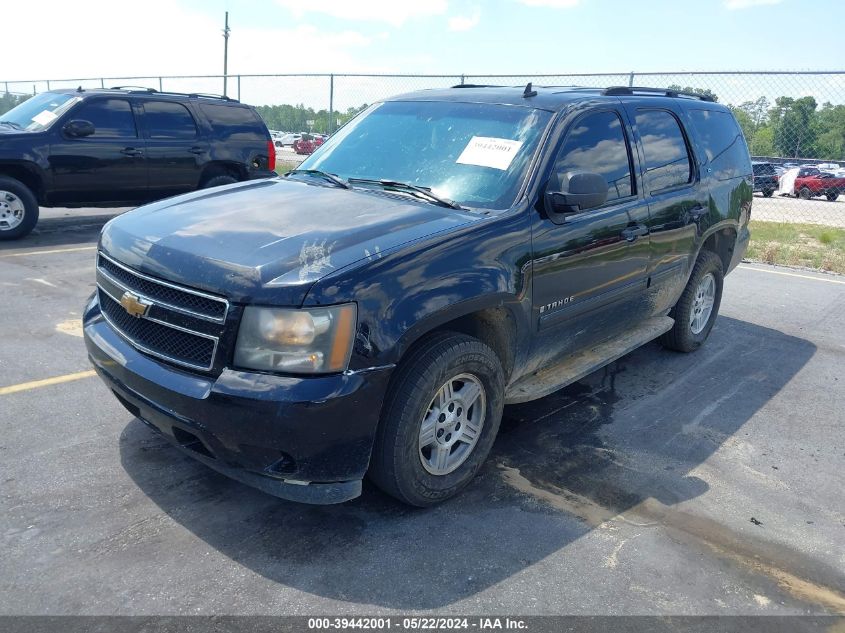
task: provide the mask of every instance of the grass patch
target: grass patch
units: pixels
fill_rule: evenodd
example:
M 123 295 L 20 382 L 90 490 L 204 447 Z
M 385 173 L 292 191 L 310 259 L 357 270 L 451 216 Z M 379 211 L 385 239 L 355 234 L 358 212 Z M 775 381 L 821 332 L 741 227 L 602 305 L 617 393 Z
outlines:
M 845 274 L 845 229 L 841 229 L 809 224 L 798 224 L 756 221 L 750 223 L 751 239 L 746 256 L 748 259 L 773 264 L 805 267 Z
M 280 176 L 287 172 L 297 168 L 300 163 L 293 161 L 277 160 L 275 170 Z

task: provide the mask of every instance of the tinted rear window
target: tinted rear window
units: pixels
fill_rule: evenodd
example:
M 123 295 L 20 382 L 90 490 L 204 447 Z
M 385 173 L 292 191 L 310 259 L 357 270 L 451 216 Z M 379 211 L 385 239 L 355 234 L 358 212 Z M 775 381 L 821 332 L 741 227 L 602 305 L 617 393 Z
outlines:
M 773 166 L 769 164 L 752 164 L 754 175 L 772 175 L 776 173 Z
M 705 154 L 709 166 L 715 178 L 722 180 L 744 176 L 750 172 L 750 160 L 746 142 L 734 118 L 729 112 L 714 110 L 692 109 L 690 115 L 702 148 Z M 770 171 L 758 171 L 757 174 L 773 173 L 771 165 L 765 165 Z
M 225 141 L 265 141 L 269 139 L 269 134 L 260 118 L 250 108 L 206 103 L 199 104 L 203 112 L 209 120 L 216 138 Z
M 193 117 L 186 107 L 178 103 L 159 101 L 149 101 L 144 103 L 144 107 L 148 136 L 152 139 L 194 139 L 197 135 L 197 129 Z

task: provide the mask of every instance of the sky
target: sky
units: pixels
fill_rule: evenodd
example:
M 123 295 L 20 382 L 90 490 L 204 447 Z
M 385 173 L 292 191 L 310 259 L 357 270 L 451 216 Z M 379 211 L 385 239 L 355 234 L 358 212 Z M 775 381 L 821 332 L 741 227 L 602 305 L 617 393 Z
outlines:
M 229 74 L 288 73 L 393 73 L 506 74 L 775 69 L 826 70 L 844 65 L 841 20 L 826 20 L 825 15 L 841 15 L 842 0 L 569 0 L 144 0 L 138 4 L 118 0 L 44 0 L 3 3 L 4 53 L 0 58 L 0 81 L 69 78 L 221 74 L 223 62 L 223 13 L 230 12 Z M 259 86 L 257 79 L 247 90 L 265 96 L 271 90 L 286 92 L 287 85 Z M 811 28 L 797 28 L 810 18 Z

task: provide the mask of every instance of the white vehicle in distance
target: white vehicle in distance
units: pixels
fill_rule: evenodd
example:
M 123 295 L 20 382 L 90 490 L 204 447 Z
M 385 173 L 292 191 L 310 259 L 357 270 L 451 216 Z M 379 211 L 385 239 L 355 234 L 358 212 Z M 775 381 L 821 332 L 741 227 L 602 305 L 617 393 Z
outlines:
M 281 147 L 288 146 L 292 146 L 296 141 L 301 139 L 302 135 L 298 133 L 289 133 L 283 135 L 278 139 L 276 141 L 276 145 Z

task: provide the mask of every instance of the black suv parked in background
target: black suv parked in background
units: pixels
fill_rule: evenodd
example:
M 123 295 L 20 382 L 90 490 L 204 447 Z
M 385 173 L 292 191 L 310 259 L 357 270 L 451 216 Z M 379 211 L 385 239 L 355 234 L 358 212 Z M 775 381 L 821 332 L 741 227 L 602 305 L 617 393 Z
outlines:
M 754 161 L 752 163 L 754 183 L 753 188 L 753 192 L 761 192 L 765 197 L 769 197 L 779 188 L 779 177 L 773 163 Z
M 745 140 L 729 109 L 704 97 L 648 88 L 573 89 L 529 87 L 468 87 L 412 93 L 369 106 L 287 176 L 183 196 L 130 211 L 107 223 L 100 240 L 96 274 L 98 288 L 84 310 L 84 334 L 90 360 L 111 391 L 128 410 L 199 461 L 279 497 L 321 504 L 357 497 L 365 474 L 391 495 L 413 505 L 428 506 L 456 494 L 480 469 L 496 437 L 504 405 L 540 398 L 658 337 L 670 349 L 690 353 L 705 342 L 718 315 L 724 276 L 738 264 L 748 246 L 753 174 Z
M 194 190 L 255 178 L 275 176 L 275 150 L 267 127 L 252 107 L 222 96 L 168 93 L 153 90 L 116 88 L 105 90 L 59 90 L 36 95 L 0 117 L 0 239 L 16 239 L 29 233 L 37 223 L 39 206 L 128 206 Z

